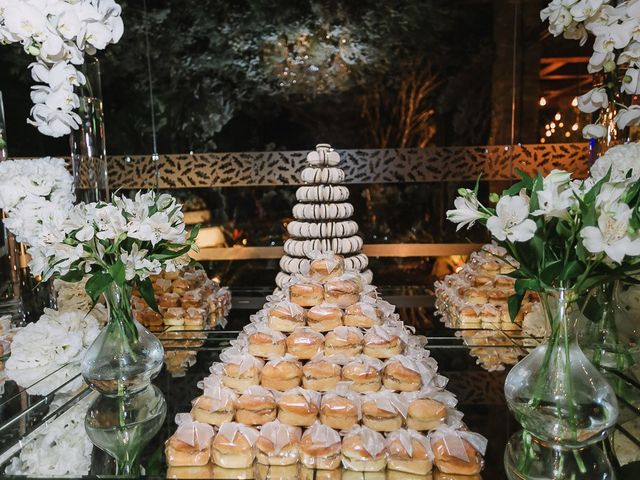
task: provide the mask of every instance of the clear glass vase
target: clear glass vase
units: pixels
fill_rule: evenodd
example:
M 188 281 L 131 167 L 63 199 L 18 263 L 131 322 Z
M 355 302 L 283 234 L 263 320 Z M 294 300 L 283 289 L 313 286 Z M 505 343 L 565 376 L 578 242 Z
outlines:
M 123 289 L 113 284 L 104 292 L 109 312 L 109 322 L 86 352 L 81 364 L 82 375 L 90 387 L 107 396 L 122 396 L 132 394 L 145 388 L 159 372 L 163 364 L 164 351 L 161 342 L 152 334 L 133 318 L 131 303 L 131 285 L 126 285 Z
M 590 296 L 583 310 L 588 321 L 583 322 L 579 337 L 580 344 L 587 356 L 595 366 L 615 369 L 623 372 L 627 372 L 636 365 L 640 356 L 640 326 L 633 312 L 637 312 L 640 305 L 640 289 L 635 286 L 625 285 L 621 282 L 612 282 L 596 289 Z
M 537 467 L 536 478 L 590 478 L 581 476 L 580 468 L 586 467 L 578 452 L 605 439 L 615 425 L 618 415 L 618 406 L 614 391 L 603 376 L 582 351 L 577 342 L 576 325 L 579 313 L 577 297 L 572 290 L 558 289 L 540 294 L 541 302 L 551 329 L 547 343 L 539 346 L 513 368 L 505 380 L 505 396 L 510 410 L 525 431 L 525 441 L 520 441 L 518 448 L 512 450 L 507 469 L 515 469 L 527 478 L 531 468 Z M 562 458 L 562 452 L 570 452 L 573 462 L 563 461 L 562 465 L 568 469 L 572 463 L 577 470 L 566 477 L 559 477 L 553 474 L 554 464 L 547 460 L 554 455 Z M 548 464 L 549 474 L 545 475 L 539 472 L 541 462 Z
M 70 139 L 71 158 L 77 199 L 87 202 L 92 202 L 109 200 L 109 190 L 104 119 L 101 85 L 101 73 L 99 61 L 94 57 L 87 57 L 81 68 L 86 82 L 77 89 L 80 104 L 77 112 L 80 118 L 79 128 L 71 132 Z
M 158 432 L 165 420 L 167 409 L 166 400 L 158 388 L 153 385 L 149 385 L 144 389 L 134 394 L 115 398 L 102 395 L 97 398 L 88 409 L 85 418 L 85 429 L 93 444 L 113 457 L 116 461 L 116 477 L 139 478 L 140 474 L 140 455 L 145 446 Z

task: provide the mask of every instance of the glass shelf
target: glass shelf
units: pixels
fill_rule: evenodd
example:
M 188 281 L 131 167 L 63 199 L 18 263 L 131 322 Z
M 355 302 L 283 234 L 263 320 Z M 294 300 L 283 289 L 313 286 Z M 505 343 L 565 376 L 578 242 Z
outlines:
M 504 478 L 503 459 L 504 448 L 509 438 L 520 427 L 508 412 L 503 393 L 503 385 L 508 367 L 501 371 L 488 371 L 478 364 L 478 359 L 471 354 L 474 349 L 481 348 L 496 354 L 514 349 L 525 355 L 525 346 L 536 340 L 517 334 L 507 334 L 494 346 L 456 336 L 456 332 L 443 326 L 434 316 L 433 298 L 426 289 L 404 287 L 392 289 L 380 289 L 384 297 L 395 304 L 402 320 L 416 328 L 416 333 L 428 336 L 427 348 L 438 362 L 440 373 L 450 379 L 446 388 L 457 396 L 459 409 L 470 429 L 486 436 L 489 441 L 482 478 L 496 480 Z M 48 432 L 60 425 L 81 419 L 96 395 L 81 383 L 78 365 L 65 365 L 52 375 L 39 379 L 25 388 L 5 378 L 0 399 L 0 475 L 8 476 L 7 466 L 21 456 L 28 462 L 30 458 L 38 458 L 42 468 L 61 446 L 47 441 Z M 265 295 L 272 293 L 264 289 L 233 290 L 233 306 L 225 329 L 178 331 L 168 328 L 155 332 L 164 343 L 166 355 L 165 366 L 154 383 L 164 395 L 167 403 L 167 416 L 160 430 L 143 450 L 142 459 L 145 475 L 149 477 L 165 476 L 164 442 L 175 430 L 174 416 L 178 413 L 189 412 L 191 401 L 201 393 L 196 383 L 209 374 L 209 365 L 218 360 L 220 352 L 234 339 L 253 313 L 263 305 Z M 620 418 L 611 442 L 615 457 L 611 460 L 623 465 L 640 461 L 640 382 L 614 371 L 608 371 L 607 375 L 616 388 L 620 405 Z M 90 458 L 90 476 L 114 474 L 114 461 L 94 446 Z M 67 379 L 48 391 L 47 385 L 57 376 Z M 80 386 L 76 391 L 64 393 L 75 381 Z M 78 435 L 84 434 L 83 428 L 75 428 Z M 66 462 L 66 453 L 60 462 Z

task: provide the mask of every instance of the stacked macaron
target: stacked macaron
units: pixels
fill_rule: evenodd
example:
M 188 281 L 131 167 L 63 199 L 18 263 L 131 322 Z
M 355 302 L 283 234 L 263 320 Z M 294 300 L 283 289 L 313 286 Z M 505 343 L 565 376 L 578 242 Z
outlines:
M 287 283 L 292 275 L 306 273 L 311 260 L 325 252 L 331 252 L 343 256 L 347 269 L 364 273 L 368 265 L 368 257 L 361 253 L 363 245 L 362 238 L 357 235 L 358 227 L 357 223 L 350 219 L 354 212 L 353 205 L 348 202 L 350 192 L 346 186 L 340 185 L 345 179 L 345 173 L 338 165 L 340 161 L 340 155 L 327 144 L 319 144 L 307 157 L 308 166 L 302 171 L 301 178 L 305 185 L 298 188 L 296 195 L 298 202 L 292 209 L 295 220 L 286 225 L 290 238 L 285 242 L 284 249 L 285 253 L 280 262 L 281 271 L 276 278 L 276 283 L 280 287 Z M 370 271 L 366 275 L 370 281 Z
M 385 470 L 427 477 L 434 465 L 446 473 L 475 475 L 481 470 L 485 441 L 481 436 L 467 431 L 453 395 L 444 389 L 448 379 L 438 374 L 438 365 L 425 348 L 425 338 L 414 335 L 399 319 L 394 307 L 381 298 L 360 272 L 346 268 L 344 258 L 327 253 L 310 261 L 307 275 L 292 275 L 277 293 L 269 297 L 264 306 L 211 367 L 211 375 L 202 381 L 203 395 L 194 400 L 188 428 L 180 424 L 179 432 L 167 442 L 167 459 L 173 474 L 179 475 L 182 467 L 189 468 L 189 476 L 199 466 L 203 476 L 215 469 L 247 469 L 256 464 L 331 471 L 341 466 L 351 471 L 370 472 Z M 202 424 L 214 430 L 206 447 L 183 433 L 203 429 Z M 180 459 L 175 461 L 177 450 L 181 453 Z M 296 472 L 291 478 L 303 478 Z

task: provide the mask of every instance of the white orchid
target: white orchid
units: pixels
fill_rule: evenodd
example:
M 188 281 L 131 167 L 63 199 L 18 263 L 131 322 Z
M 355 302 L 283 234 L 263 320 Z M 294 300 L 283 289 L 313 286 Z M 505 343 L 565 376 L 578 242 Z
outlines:
M 617 145 L 609 149 L 595 161 L 591 168 L 591 175 L 594 179 L 599 180 L 604 178 L 609 173 L 609 182 L 622 182 L 627 180 L 636 181 L 640 179 L 640 144 L 636 143 L 629 143 L 627 144 Z
M 636 95 L 640 94 L 640 71 L 636 68 L 628 68 L 622 81 L 622 85 L 621 90 L 625 93 L 632 95 Z
M 616 65 L 615 60 L 615 54 L 612 52 L 600 52 L 594 51 L 588 63 L 587 69 L 589 73 L 595 73 L 599 72 L 603 70 L 610 72 L 614 70 Z
M 626 255 L 633 256 L 640 255 L 640 239 L 637 238 L 633 239 L 628 235 L 629 225 L 629 221 L 633 212 L 627 204 L 618 204 L 611 205 L 600 213 L 597 222 L 597 227 L 593 226 L 589 226 L 582 229 L 580 233 L 585 248 L 590 252 L 595 254 L 604 252 L 610 259 L 617 263 L 621 263 Z
M 515 196 L 505 196 L 500 199 L 496 206 L 496 215 L 490 217 L 487 221 L 487 227 L 496 239 L 502 241 L 507 240 L 511 242 L 524 242 L 530 240 L 535 234 L 537 227 L 535 222 L 529 218 L 529 199 L 520 195 Z
M 615 118 L 616 123 L 619 129 L 624 129 L 630 126 L 635 126 L 640 124 L 640 105 L 632 105 L 619 111 Z
M 571 7 L 570 12 L 576 22 L 583 22 L 594 16 L 605 2 L 605 0 L 581 0 L 575 4 Z
M 607 133 L 607 128 L 600 124 L 588 124 L 582 129 L 583 138 L 590 139 L 595 139 L 604 138 Z
M 547 7 L 540 12 L 540 17 L 542 21 L 549 20 L 549 31 L 555 36 L 562 34 L 566 27 L 568 27 L 574 21 L 569 10 L 565 5 L 565 2 L 561 0 L 553 0 Z
M 620 65 L 625 64 L 629 64 L 633 66 L 640 66 L 640 41 L 635 41 L 626 48 L 618 57 L 617 63 Z
M 461 189 L 459 192 L 461 196 L 457 197 L 454 202 L 455 209 L 446 211 L 447 219 L 458 224 L 456 231 L 457 231 L 466 226 L 467 228 L 472 226 L 477 221 L 483 218 L 488 218 L 488 215 L 479 210 L 480 205 L 474 192 L 468 189 Z
M 609 102 L 606 89 L 602 88 L 595 88 L 578 97 L 578 106 L 581 111 L 587 113 L 592 113 L 603 108 L 607 108 Z
M 0 5 L 0 43 L 22 43 L 25 52 L 37 59 L 30 66 L 34 80 L 47 84 L 45 88 L 38 88 L 31 97 L 34 103 L 28 122 L 37 127 L 40 132 L 48 136 L 59 137 L 65 135 L 78 128 L 80 119 L 74 111 L 80 105 L 77 96 L 73 94 L 74 87 L 85 84 L 85 79 L 75 66 L 84 63 L 84 54 L 93 54 L 110 44 L 118 42 L 123 32 L 120 6 L 112 0 L 1 0 Z

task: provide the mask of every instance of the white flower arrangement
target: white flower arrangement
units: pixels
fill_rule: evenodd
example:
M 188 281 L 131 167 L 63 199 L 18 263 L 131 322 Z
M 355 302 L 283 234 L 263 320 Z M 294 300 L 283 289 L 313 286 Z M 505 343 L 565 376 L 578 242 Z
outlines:
M 85 54 L 94 55 L 96 51 L 105 49 L 108 44 L 115 44 L 120 40 L 124 29 L 121 17 L 121 7 L 113 0 L 0 0 L 0 44 L 21 43 L 26 53 L 34 57 L 35 61 L 29 65 L 33 79 L 42 84 L 32 87 L 31 99 L 34 103 L 28 123 L 33 124 L 43 134 L 54 137 L 66 135 L 79 126 L 80 118 L 74 111 L 79 105 L 79 99 L 74 89 L 87 81 L 76 66 L 83 64 Z
M 37 322 L 28 324 L 16 333 L 11 343 L 11 355 L 5 365 L 8 378 L 15 381 L 20 386 L 27 387 L 27 393 L 34 395 L 46 395 L 59 388 L 58 393 L 74 392 L 83 384 L 80 374 L 80 363 L 86 350 L 93 342 L 99 333 L 101 325 L 94 315 L 81 310 L 61 311 L 46 309 L 44 313 Z M 66 383 L 75 378 L 72 382 Z
M 579 40 L 581 46 L 586 43 L 590 34 L 594 36 L 593 53 L 589 61 L 588 68 L 589 73 L 603 72 L 610 77 L 603 87 L 597 87 L 578 98 L 578 106 L 584 113 L 592 113 L 606 110 L 610 103 L 616 102 L 619 109 L 615 118 L 618 128 L 623 129 L 627 127 L 640 125 L 640 106 L 621 103 L 617 97 L 621 94 L 632 96 L 640 94 L 640 0 L 628 0 L 613 6 L 611 0 L 553 0 L 540 13 L 541 19 L 549 23 L 549 32 L 556 36 L 562 35 L 568 39 Z M 582 133 L 585 138 L 602 138 L 608 133 L 602 124 L 603 113 L 596 123 L 586 126 Z
M 23 476 L 39 478 L 70 477 L 79 478 L 88 474 L 91 466 L 93 445 L 85 430 L 84 420 L 88 406 L 94 399 L 93 395 L 88 395 L 51 422 L 42 426 L 26 438 L 18 456 L 12 458 L 10 463 L 5 470 L 5 474 L 15 476 Z M 70 400 L 66 395 L 57 395 L 51 405 L 49 412 L 57 410 Z
M 460 225 L 470 226 L 477 222 L 481 222 L 508 253 L 520 263 L 515 273 L 517 294 L 509 300 L 510 312 L 514 318 L 525 290 L 544 292 L 550 288 L 571 288 L 579 294 L 599 285 L 637 273 L 640 269 L 637 258 L 640 253 L 640 182 L 637 167 L 631 160 L 637 161 L 638 145 L 630 144 L 614 148 L 595 162 L 594 176 L 582 181 L 572 181 L 570 173 L 556 170 L 544 177 L 540 173 L 533 178 L 520 171 L 521 180 L 500 195 L 492 194 L 489 199 L 496 204 L 495 208 L 486 207 L 478 201 L 477 190 L 460 189 L 460 196 L 455 202 L 456 209 L 447 212 L 448 219 Z

